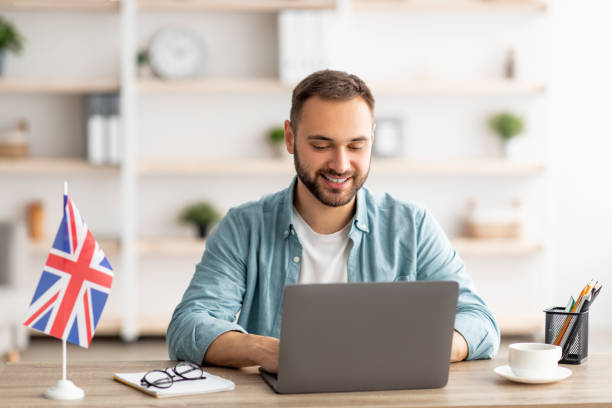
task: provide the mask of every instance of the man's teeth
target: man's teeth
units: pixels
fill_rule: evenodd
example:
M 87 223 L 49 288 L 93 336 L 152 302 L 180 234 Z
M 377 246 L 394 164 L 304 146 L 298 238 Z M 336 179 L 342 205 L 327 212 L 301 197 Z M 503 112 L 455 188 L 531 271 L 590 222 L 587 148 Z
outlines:
M 344 183 L 348 178 L 349 177 L 337 179 L 329 177 L 325 175 L 323 175 L 326 179 L 332 182 L 337 183 Z

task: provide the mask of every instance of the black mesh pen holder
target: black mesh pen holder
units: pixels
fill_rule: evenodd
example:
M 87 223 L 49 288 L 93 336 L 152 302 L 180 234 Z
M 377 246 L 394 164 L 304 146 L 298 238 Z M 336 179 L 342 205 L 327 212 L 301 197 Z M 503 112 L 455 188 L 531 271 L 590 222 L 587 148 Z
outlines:
M 543 311 L 546 313 L 545 328 L 545 343 L 550 344 L 554 344 L 556 339 L 561 335 L 562 358 L 558 363 L 569 364 L 581 364 L 588 356 L 588 310 L 580 313 L 575 313 L 565 312 L 563 307 L 554 307 Z

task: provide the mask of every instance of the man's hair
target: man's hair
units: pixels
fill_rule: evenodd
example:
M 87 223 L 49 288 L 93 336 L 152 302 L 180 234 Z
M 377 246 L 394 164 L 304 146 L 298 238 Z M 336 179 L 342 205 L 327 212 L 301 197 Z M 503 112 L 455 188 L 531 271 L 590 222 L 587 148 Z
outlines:
M 326 100 L 347 101 L 359 95 L 366 103 L 373 115 L 375 103 L 372 93 L 363 80 L 356 76 L 342 71 L 332 70 L 322 70 L 313 73 L 302 80 L 295 88 L 292 95 L 292 104 L 290 112 L 290 121 L 293 132 L 297 134 L 297 127 L 300 119 L 303 106 L 308 99 L 315 96 Z

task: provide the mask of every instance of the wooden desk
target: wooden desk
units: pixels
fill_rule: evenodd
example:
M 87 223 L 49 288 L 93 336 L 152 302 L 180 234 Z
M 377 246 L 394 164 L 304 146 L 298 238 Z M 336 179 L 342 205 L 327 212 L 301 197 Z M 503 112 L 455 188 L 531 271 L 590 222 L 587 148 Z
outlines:
M 504 380 L 493 373 L 493 368 L 504 363 L 505 357 L 493 360 L 456 363 L 451 366 L 448 386 L 440 389 L 350 393 L 277 395 L 260 378 L 255 367 L 240 370 L 211 367 L 207 369 L 212 373 L 230 379 L 236 383 L 235 391 L 193 396 L 158 399 L 111 380 L 113 372 L 136 372 L 168 367 L 173 364 L 167 361 L 115 362 L 82 362 L 69 364 L 68 377 L 85 390 L 86 396 L 82 401 L 56 402 L 42 398 L 42 393 L 59 379 L 62 370 L 58 364 L 26 363 L 9 363 L 0 375 L 0 407 L 41 407 L 64 406 L 111 407 L 138 406 L 183 407 L 192 406 L 231 407 L 260 406 L 299 407 L 311 406 L 355 407 L 509 407 L 513 406 L 530 407 L 556 406 L 571 407 L 612 407 L 612 354 L 590 355 L 587 362 L 578 366 L 566 366 L 573 370 L 572 376 L 559 383 L 540 385 L 529 385 L 517 384 Z

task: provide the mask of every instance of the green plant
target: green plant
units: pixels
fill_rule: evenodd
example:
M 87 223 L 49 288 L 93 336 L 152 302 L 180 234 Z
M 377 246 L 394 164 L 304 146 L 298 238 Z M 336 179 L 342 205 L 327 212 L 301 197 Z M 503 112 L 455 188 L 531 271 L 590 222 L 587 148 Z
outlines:
M 149 62 L 149 55 L 148 50 L 144 49 L 142 49 L 138 52 L 137 57 L 137 65 L 140 66 Z
M 193 204 L 184 209 L 180 216 L 180 220 L 185 223 L 192 223 L 198 226 L 200 237 L 206 237 L 209 228 L 221 219 L 221 215 L 212 204 L 205 202 L 200 202 Z
M 497 114 L 490 117 L 489 122 L 490 127 L 504 140 L 509 140 L 524 131 L 524 124 L 522 118 L 518 116 L 508 112 L 504 112 Z
M 190 222 L 198 224 L 206 224 L 210 225 L 220 220 L 221 216 L 219 212 L 215 208 L 213 205 L 207 202 L 199 202 L 187 207 L 181 215 L 181 221 L 188 223 Z
M 23 47 L 24 38 L 23 38 L 12 24 L 6 20 L 0 17 L 0 50 L 6 49 L 16 54 L 20 53 Z
M 268 131 L 267 136 L 268 141 L 273 145 L 280 145 L 284 143 L 284 128 L 279 126 L 273 128 Z

